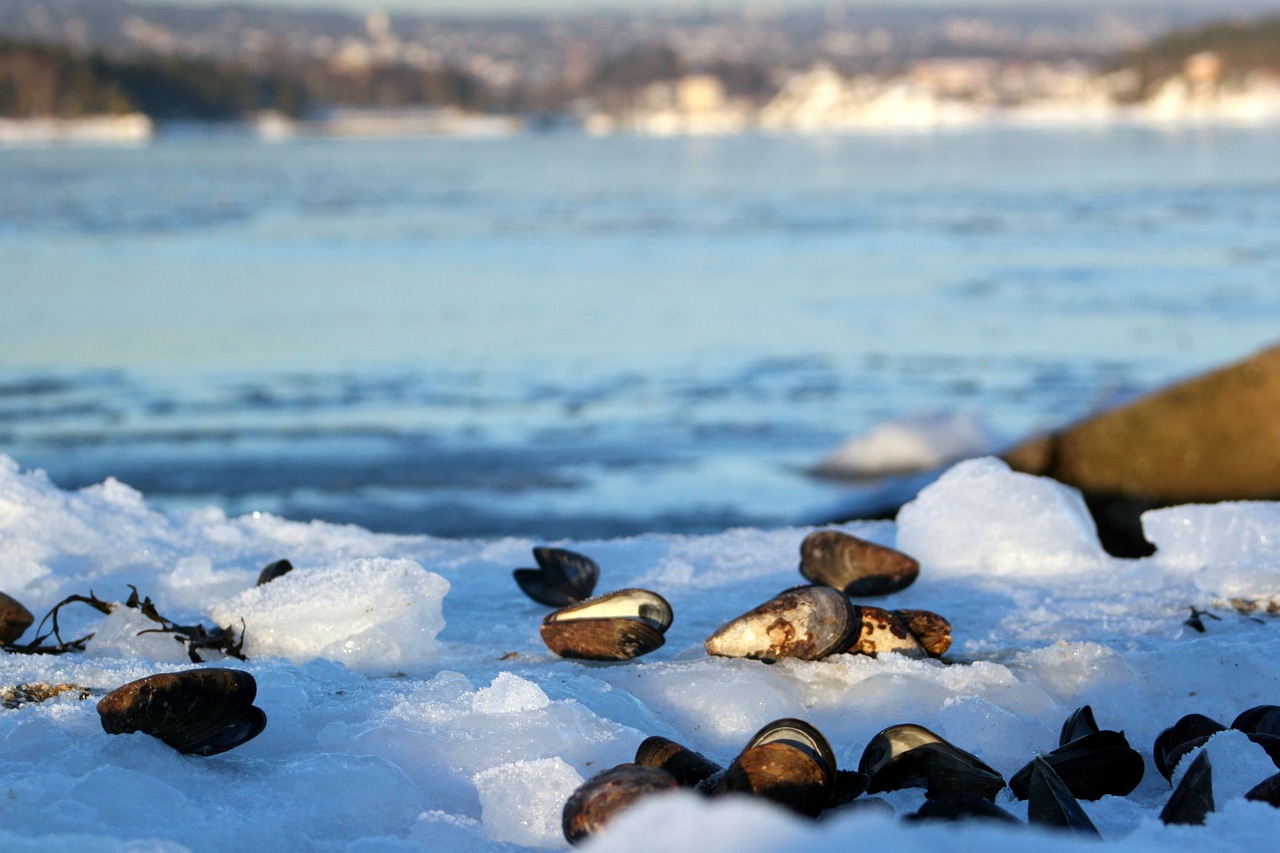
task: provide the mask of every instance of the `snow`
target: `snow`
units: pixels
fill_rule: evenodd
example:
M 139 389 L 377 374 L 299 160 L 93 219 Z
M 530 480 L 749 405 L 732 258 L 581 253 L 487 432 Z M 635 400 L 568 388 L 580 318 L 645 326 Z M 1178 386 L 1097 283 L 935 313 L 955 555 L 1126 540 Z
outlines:
M 89 702 L 72 692 L 0 713 L 0 848 L 195 851 L 242 848 L 356 851 L 564 849 L 559 808 L 582 780 L 631 758 L 646 735 L 667 736 L 725 765 L 765 722 L 788 715 L 806 719 L 828 736 L 841 767 L 853 768 L 873 734 L 892 723 L 922 723 L 1009 777 L 1037 753 L 1055 748 L 1060 724 L 1077 706 L 1091 704 L 1101 727 L 1122 729 L 1147 762 L 1147 774 L 1133 794 L 1082 804 L 1111 850 L 1250 851 L 1265 849 L 1280 830 L 1280 811 L 1242 794 L 1274 769 L 1261 749 L 1233 731 L 1209 740 L 1217 806 L 1204 827 L 1165 827 L 1157 817 L 1171 789 L 1150 761 L 1154 737 L 1186 713 L 1203 713 L 1226 724 L 1247 707 L 1280 701 L 1279 626 L 1267 609 L 1280 595 L 1276 555 L 1280 505 L 1257 502 L 1169 508 L 1142 518 L 1157 553 L 1141 560 L 1113 559 L 1102 550 L 1077 494 L 1054 482 L 1013 472 L 993 458 L 957 463 L 903 510 L 898 521 L 844 524 L 845 531 L 906 550 L 923 565 L 917 583 L 875 605 L 933 610 L 952 620 L 955 642 L 945 661 L 844 655 L 774 664 L 707 657 L 701 642 L 723 623 L 798 582 L 798 546 L 808 528 L 742 529 L 706 536 L 651 535 L 608 541 L 556 543 L 588 554 L 602 566 L 599 593 L 634 585 L 652 589 L 671 601 L 675 615 L 665 647 L 631 662 L 605 664 L 558 659 L 542 644 L 537 627 L 547 610 L 520 594 L 510 570 L 529 563 L 533 540 L 461 541 L 377 534 L 354 527 L 289 522 L 261 513 L 232 518 L 213 508 L 167 515 L 115 480 L 70 492 L 0 456 L 0 588 L 39 616 L 70 594 L 123 603 L 135 586 L 163 616 L 182 625 L 243 626 L 246 661 L 208 659 L 252 672 L 269 725 L 257 739 L 212 758 L 182 755 L 147 735 L 105 735 L 93 705 L 107 691 L 146 674 L 192 667 L 183 644 L 166 634 L 136 633 L 155 624 L 127 606 L 105 615 L 83 604 L 67 604 L 59 615 L 64 638 L 95 632 L 84 652 L 55 656 L 0 654 L 0 687 L 39 682 L 78 684 L 93 691 Z M 906 851 L 1097 850 L 1099 845 L 1035 829 L 982 824 L 932 825 L 900 821 L 923 802 L 919 789 L 863 797 L 813 823 L 763 802 L 680 793 L 656 795 L 620 816 L 586 849 L 710 851 L 843 850 L 872 837 L 877 847 Z M 253 585 L 263 564 L 287 557 L 296 569 L 260 588 Z M 1022 819 L 1027 808 L 1005 791 L 997 803 Z M 1187 623 L 1193 607 L 1204 612 L 1202 633 Z
M 994 429 L 974 413 L 958 412 L 927 412 L 881 423 L 864 433 L 852 436 L 841 443 L 819 462 L 814 471 L 822 475 L 857 479 L 928 470 L 965 458 L 992 452 L 1002 443 Z

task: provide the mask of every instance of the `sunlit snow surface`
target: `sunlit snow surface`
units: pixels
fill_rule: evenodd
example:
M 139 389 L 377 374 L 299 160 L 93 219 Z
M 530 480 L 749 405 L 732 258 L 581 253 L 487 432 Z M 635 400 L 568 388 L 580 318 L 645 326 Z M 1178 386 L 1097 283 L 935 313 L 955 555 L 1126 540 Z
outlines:
M 1211 742 L 1219 806 L 1205 827 L 1164 827 L 1156 817 L 1170 790 L 1150 762 L 1151 745 L 1158 732 L 1191 711 L 1228 723 L 1247 706 L 1280 701 L 1280 627 L 1271 616 L 1239 614 L 1231 600 L 1267 603 L 1280 596 L 1280 505 L 1264 503 L 1172 508 L 1143 518 L 1157 556 L 1139 561 L 1114 560 L 1101 551 L 1078 496 L 1049 481 L 1013 473 L 992 459 L 960 463 L 903 511 L 898 523 L 849 524 L 848 531 L 907 550 L 923 562 L 918 582 L 878 605 L 934 609 L 952 620 L 956 643 L 945 662 L 839 655 L 817 662 L 709 659 L 701 641 L 722 623 L 800 580 L 795 564 L 804 529 L 736 530 L 713 536 L 658 536 L 570 544 L 602 565 L 600 589 L 649 587 L 671 600 L 676 617 L 663 648 L 634 662 L 606 665 L 559 660 L 542 645 L 537 628 L 546 610 L 519 593 L 510 570 L 531 564 L 530 539 L 479 542 L 376 535 L 357 528 L 287 522 L 266 515 L 228 518 L 218 509 L 166 516 L 118 481 L 68 493 L 0 456 L 0 587 L 39 615 L 72 592 L 122 602 L 133 584 L 172 620 L 245 625 L 247 662 L 270 722 L 260 738 L 212 758 L 184 756 L 146 735 L 108 736 L 91 702 L 64 697 L 0 712 L 0 850 L 147 849 L 483 850 L 563 847 L 560 806 L 582 779 L 630 758 L 645 735 L 664 734 L 726 764 L 761 724 L 786 715 L 805 718 L 827 734 L 842 767 L 855 767 L 865 744 L 881 727 L 906 721 L 925 724 L 1010 777 L 1037 752 L 1054 748 L 1062 721 L 1078 705 L 1091 704 L 1102 727 L 1122 729 L 1148 761 L 1146 777 L 1130 796 L 1083 804 L 1111 848 L 1130 850 L 1264 850 L 1280 831 L 1280 810 L 1242 799 L 1243 791 L 1273 770 L 1260 748 L 1229 732 Z M 923 826 L 896 822 L 923 801 L 919 790 L 869 798 L 809 823 L 762 803 L 677 794 L 653 799 L 617 820 L 591 847 L 601 851 L 930 850 L 1097 850 L 1098 846 L 1027 829 L 987 826 Z M 143 674 L 190 667 L 169 637 L 131 634 L 118 616 L 66 607 L 63 634 L 99 630 L 85 654 L 46 657 L 0 654 L 0 687 L 38 681 L 77 683 L 100 695 Z M 283 556 L 295 563 L 294 573 L 254 589 L 260 567 Z M 1184 625 L 1192 606 L 1210 610 L 1203 634 Z M 1005 791 L 999 804 L 1020 817 L 1026 809 Z

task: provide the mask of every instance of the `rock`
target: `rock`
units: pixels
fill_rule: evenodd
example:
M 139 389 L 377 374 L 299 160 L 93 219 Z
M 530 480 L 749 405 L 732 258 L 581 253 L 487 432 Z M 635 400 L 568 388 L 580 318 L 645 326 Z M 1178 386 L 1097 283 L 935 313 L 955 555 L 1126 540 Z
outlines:
M 1280 499 L 1280 401 L 1280 347 L 1273 347 L 1235 364 L 1175 384 L 1051 434 L 1033 437 L 1001 455 L 1014 470 L 1050 477 L 1082 490 L 1110 551 L 1137 549 L 1132 555 L 1152 550 L 1142 539 L 1137 517 L 1148 508 L 1186 503 Z

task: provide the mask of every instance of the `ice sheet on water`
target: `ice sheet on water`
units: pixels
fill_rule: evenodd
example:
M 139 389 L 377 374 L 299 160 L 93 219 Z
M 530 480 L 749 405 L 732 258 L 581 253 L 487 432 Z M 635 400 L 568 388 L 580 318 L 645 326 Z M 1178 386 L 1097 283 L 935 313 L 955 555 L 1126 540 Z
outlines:
M 722 623 L 801 580 L 795 566 L 804 529 L 738 530 L 711 536 L 659 536 L 569 544 L 602 564 L 602 588 L 647 585 L 671 600 L 676 617 L 663 648 L 634 662 L 605 665 L 556 659 L 541 642 L 537 625 L 546 611 L 521 595 L 509 572 L 529 560 L 530 541 L 452 542 L 201 510 L 174 516 L 156 512 L 123 485 L 68 493 L 0 461 L 0 587 L 41 608 L 74 591 L 123 598 L 126 583 L 139 584 L 166 616 L 188 621 L 245 619 L 251 660 L 234 664 L 254 673 L 270 724 L 255 741 L 211 759 L 179 755 L 146 735 L 105 736 L 92 701 L 129 679 L 185 666 L 130 633 L 134 614 L 90 615 L 101 634 L 96 654 L 43 657 L 0 654 L 0 686 L 41 681 L 84 685 L 91 701 L 66 696 L 0 713 L 0 840 L 56 844 L 92 832 L 105 848 L 153 839 L 203 852 L 255 842 L 280 849 L 444 849 L 470 851 L 562 846 L 556 831 L 565 788 L 631 757 L 646 734 L 669 736 L 726 765 L 761 724 L 785 715 L 808 719 L 829 737 L 841 767 L 854 767 L 874 732 L 892 723 L 920 722 L 976 754 L 1008 778 L 1036 752 L 1054 748 L 1063 718 L 1090 703 L 1103 727 L 1122 729 L 1145 756 L 1159 731 L 1191 711 L 1228 721 L 1246 707 L 1280 700 L 1274 620 L 1242 617 L 1221 607 L 1200 633 L 1184 624 L 1190 604 L 1210 608 L 1236 578 L 1262 588 L 1270 574 L 1266 544 L 1280 534 L 1280 517 L 1269 504 L 1163 510 L 1155 519 L 1191 518 L 1198 527 L 1188 540 L 1154 529 L 1161 551 L 1143 560 L 1113 560 L 1102 553 L 1071 491 L 986 460 L 957 465 L 893 524 L 853 524 L 843 528 L 910 551 L 924 563 L 918 583 L 876 604 L 933 609 L 952 620 L 956 642 L 947 662 L 838 655 L 823 661 L 766 663 L 707 657 L 701 641 Z M 705 800 L 678 794 L 631 812 L 595 845 L 600 849 L 734 850 L 843 849 L 872 831 L 878 845 L 905 850 L 1084 850 L 1080 843 L 1027 831 L 979 827 L 940 829 L 903 825 L 876 811 L 845 811 L 814 825 L 759 803 Z M 1170 789 L 1152 770 L 1133 794 L 1085 805 L 1110 846 L 1127 851 L 1255 851 L 1266 832 L 1280 832 L 1280 811 L 1228 798 L 1205 830 L 1162 827 L 1155 818 Z M 296 571 L 261 588 L 251 587 L 258 567 L 288 555 Z M 1266 767 L 1237 750 L 1221 760 L 1237 770 L 1234 791 Z M 918 790 L 881 797 L 880 809 L 902 814 L 919 806 Z

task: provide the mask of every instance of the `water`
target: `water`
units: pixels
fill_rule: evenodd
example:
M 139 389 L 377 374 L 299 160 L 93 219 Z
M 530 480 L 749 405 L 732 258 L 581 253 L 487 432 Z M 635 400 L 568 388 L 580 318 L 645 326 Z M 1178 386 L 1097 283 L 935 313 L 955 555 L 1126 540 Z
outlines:
M 0 149 L 0 450 L 71 488 L 116 475 L 170 510 L 205 504 L 450 536 L 598 537 L 795 523 L 840 499 L 843 488 L 803 473 L 845 436 L 919 412 L 974 412 L 1008 438 L 1064 422 L 1173 378 L 1242 356 L 1275 340 L 1280 329 L 1280 128 L 1173 131 L 1120 127 L 819 138 L 752 136 L 712 139 L 587 138 L 568 134 L 482 139 L 260 142 L 232 136 L 167 138 L 145 147 Z

